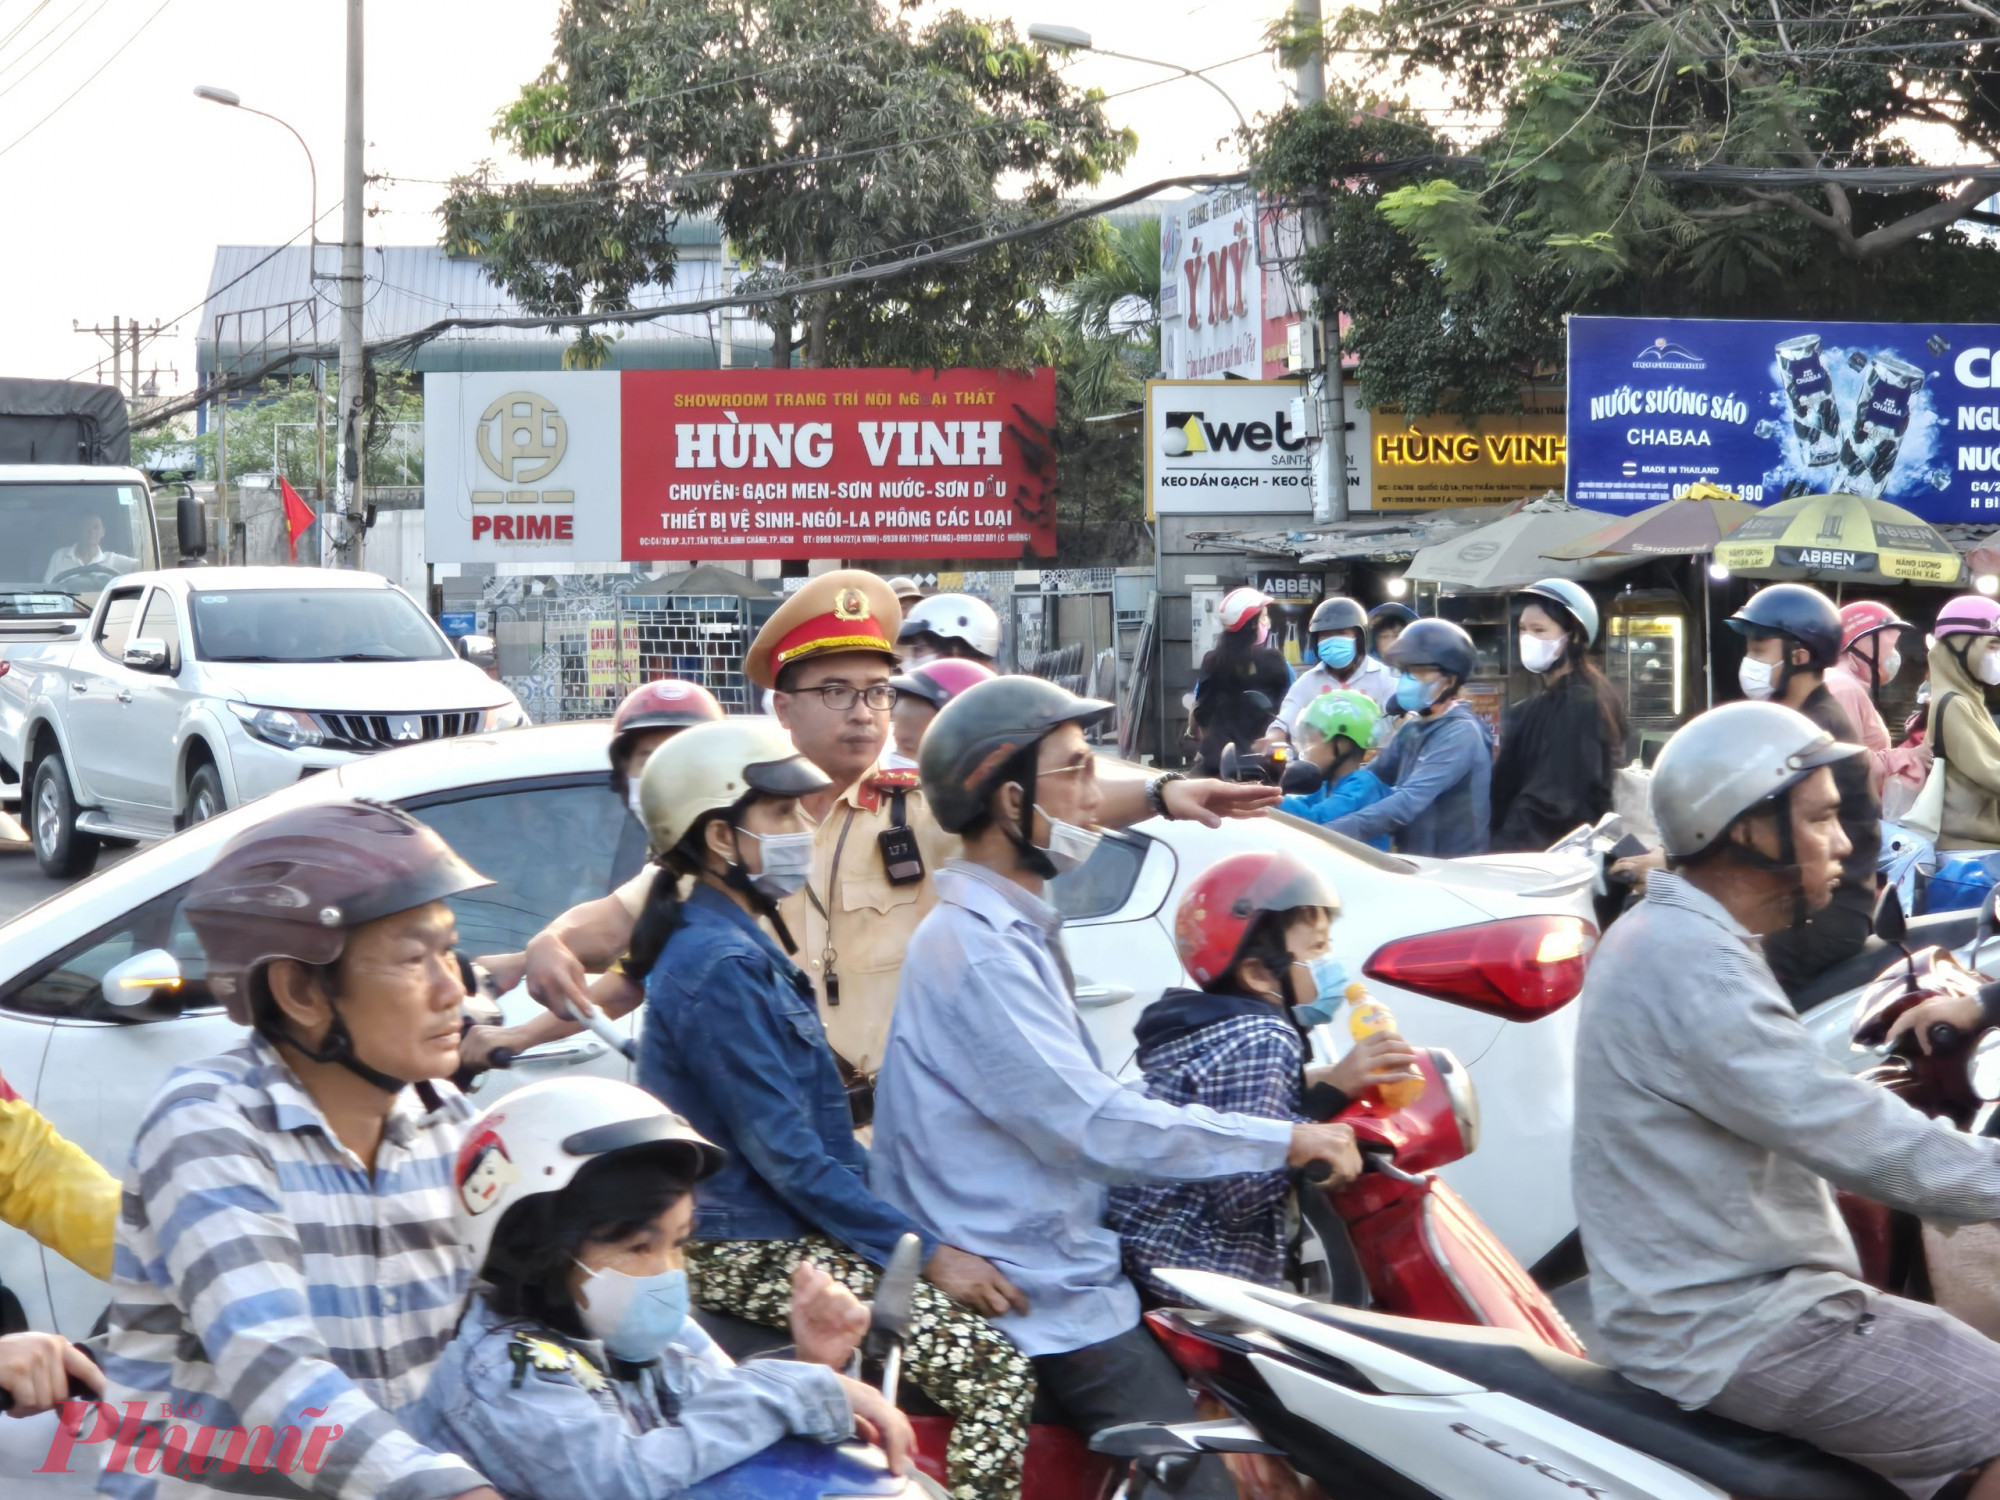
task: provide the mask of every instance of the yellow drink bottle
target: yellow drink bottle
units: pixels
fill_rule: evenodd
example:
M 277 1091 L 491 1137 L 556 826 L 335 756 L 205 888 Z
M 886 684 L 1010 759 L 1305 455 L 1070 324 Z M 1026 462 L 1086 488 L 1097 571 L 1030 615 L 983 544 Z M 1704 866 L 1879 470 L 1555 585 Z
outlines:
M 1357 981 L 1348 985 L 1344 994 L 1350 1005 L 1349 1026 L 1351 1035 L 1357 1043 L 1374 1034 L 1394 1031 L 1396 1027 L 1393 1015 L 1385 1005 L 1370 996 L 1363 985 Z M 1427 1085 L 1422 1076 L 1379 1083 L 1375 1085 L 1383 1106 L 1391 1110 L 1407 1107 L 1421 1097 Z

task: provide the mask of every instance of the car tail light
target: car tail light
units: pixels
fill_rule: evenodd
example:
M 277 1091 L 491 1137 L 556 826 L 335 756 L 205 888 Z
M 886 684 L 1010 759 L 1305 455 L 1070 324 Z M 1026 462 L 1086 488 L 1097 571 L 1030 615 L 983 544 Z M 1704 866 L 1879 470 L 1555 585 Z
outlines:
M 1551 914 L 1514 918 L 1420 934 L 1388 943 L 1376 951 L 1363 966 L 1367 975 L 1402 988 L 1511 1020 L 1531 1021 L 1559 1009 L 1581 992 L 1588 957 L 1598 937 L 1595 926 L 1575 916 Z
M 1207 1379 L 1254 1380 L 1252 1368 L 1234 1339 L 1220 1343 L 1197 1327 L 1181 1312 L 1164 1309 L 1144 1313 L 1144 1319 L 1153 1335 L 1182 1371 L 1198 1382 Z

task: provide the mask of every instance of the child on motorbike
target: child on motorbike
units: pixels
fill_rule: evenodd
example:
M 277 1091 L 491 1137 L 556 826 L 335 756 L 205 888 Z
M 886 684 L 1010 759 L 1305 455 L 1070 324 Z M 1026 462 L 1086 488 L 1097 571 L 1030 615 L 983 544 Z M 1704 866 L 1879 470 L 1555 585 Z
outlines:
M 1362 691 L 1339 689 L 1324 693 L 1301 711 L 1293 730 L 1298 759 L 1286 778 L 1288 792 L 1279 809 L 1322 825 L 1361 810 L 1386 797 L 1391 789 L 1363 764 L 1383 718 L 1379 706 Z M 1384 851 L 1391 846 L 1387 834 L 1366 841 Z M 1309 764 L 1318 775 L 1318 781 L 1302 769 Z M 1292 791 L 1299 785 L 1313 786 L 1310 791 Z
M 1178 908 L 1174 932 L 1182 960 L 1202 989 L 1170 989 L 1143 1014 L 1134 1032 L 1148 1096 L 1178 1105 L 1202 1104 L 1221 1112 L 1294 1120 L 1327 1119 L 1367 1087 L 1407 1075 L 1416 1058 L 1403 1038 L 1386 1031 L 1362 1040 L 1336 1065 L 1307 1077 L 1305 1029 L 1331 1019 L 1343 997 L 1346 973 L 1328 950 L 1328 933 L 1340 907 L 1338 894 L 1322 875 L 1289 853 L 1259 850 L 1234 854 L 1218 862 L 1190 885 Z M 1150 1274 L 1155 1266 L 1209 1270 L 1276 1287 L 1286 1270 L 1288 1171 L 1210 1180 L 1114 1187 L 1107 1222 L 1121 1235 L 1127 1272 L 1147 1297 L 1172 1304 L 1178 1295 Z
M 792 1435 L 834 1443 L 859 1431 L 882 1438 L 893 1467 L 904 1470 L 911 1439 L 908 1421 L 875 1390 L 836 1373 L 868 1325 L 864 1308 L 824 1273 L 803 1265 L 793 1282 L 791 1321 L 799 1359 L 733 1364 L 689 1317 L 683 1245 L 693 1227 L 693 1185 L 721 1165 L 724 1154 L 658 1100 L 628 1084 L 582 1077 L 541 1082 L 510 1094 L 472 1121 L 454 1168 L 458 1228 L 481 1278 L 462 1323 L 404 1424 L 430 1446 L 468 1458 L 508 1496 L 540 1500 L 650 1500 L 676 1494 Z

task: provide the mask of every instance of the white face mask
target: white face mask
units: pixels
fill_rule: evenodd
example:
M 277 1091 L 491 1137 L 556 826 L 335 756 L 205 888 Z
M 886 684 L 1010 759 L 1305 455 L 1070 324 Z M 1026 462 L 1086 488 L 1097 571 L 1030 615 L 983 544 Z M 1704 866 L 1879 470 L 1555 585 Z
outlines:
M 1899 652 L 1893 649 L 1885 654 L 1879 666 L 1877 681 L 1878 686 L 1885 686 L 1899 675 L 1903 664 Z
M 1563 638 L 1545 639 L 1524 632 L 1519 635 L 1519 652 L 1522 663 L 1531 673 L 1540 674 L 1547 672 L 1562 656 L 1566 642 Z
M 636 779 L 630 779 L 628 783 L 626 797 L 628 808 L 632 815 L 643 826 L 645 821 L 642 809 L 640 795 L 640 787 Z
M 1049 844 L 1035 846 L 1047 858 L 1059 876 L 1073 870 L 1087 862 L 1103 838 L 1102 829 L 1079 827 L 1041 812 L 1049 830 Z
M 1739 667 L 1739 682 L 1745 696 L 1753 700 L 1763 701 L 1775 697 L 1776 687 L 1777 665 L 1745 657 Z
M 742 830 L 743 836 L 755 841 L 760 851 L 761 871 L 749 877 L 755 889 L 772 900 L 782 900 L 805 886 L 811 869 L 814 849 L 814 835 L 810 832 L 762 835 Z
M 1975 674 L 1981 682 L 1990 685 L 2000 685 L 2000 647 L 1995 647 L 1987 652 L 1980 660 Z

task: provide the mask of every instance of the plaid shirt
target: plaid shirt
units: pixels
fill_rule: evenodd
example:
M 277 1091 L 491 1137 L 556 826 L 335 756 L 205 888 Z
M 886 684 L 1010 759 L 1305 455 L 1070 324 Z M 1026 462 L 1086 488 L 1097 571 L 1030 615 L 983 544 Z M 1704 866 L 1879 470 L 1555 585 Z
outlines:
M 1177 1303 L 1180 1295 L 1148 1274 L 1155 1267 L 1208 1270 L 1272 1286 L 1282 1279 L 1287 1238 L 1285 1203 L 1291 1185 L 1287 1170 L 1278 1170 L 1211 1180 L 1114 1187 L 1106 1222 L 1121 1235 L 1126 1271 L 1154 1297 Z M 1204 1025 L 1141 1051 L 1148 1096 L 1175 1105 L 1204 1105 L 1221 1112 L 1301 1122 L 1304 1042 L 1275 1006 L 1262 1006 L 1263 1013 L 1241 1014 Z
M 485 1482 L 462 1459 L 423 1448 L 389 1413 L 418 1398 L 458 1319 L 468 1276 L 453 1220 L 452 1162 L 471 1108 L 450 1085 L 434 1085 L 444 1103 L 427 1115 L 410 1089 L 397 1097 L 371 1171 L 334 1136 L 317 1104 L 265 1038 L 254 1036 L 227 1053 L 176 1069 L 152 1101 L 133 1145 L 117 1236 L 105 1368 L 115 1402 L 146 1401 L 148 1418 L 216 1428 L 341 1429 L 316 1474 L 208 1477 L 208 1484 L 238 1493 L 417 1500 L 460 1494 Z M 104 1474 L 100 1492 L 135 1497 L 214 1492 L 176 1478 L 132 1472 Z

